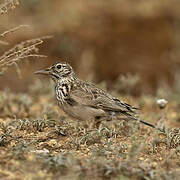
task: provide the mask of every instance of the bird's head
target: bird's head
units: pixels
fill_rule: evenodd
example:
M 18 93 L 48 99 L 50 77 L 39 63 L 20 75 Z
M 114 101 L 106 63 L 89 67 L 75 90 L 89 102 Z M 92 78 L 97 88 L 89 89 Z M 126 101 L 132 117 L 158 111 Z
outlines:
M 41 74 L 48 75 L 50 77 L 56 82 L 60 79 L 70 76 L 72 76 L 74 73 L 72 68 L 69 64 L 65 63 L 57 63 L 50 66 L 50 67 L 43 70 L 36 71 L 34 74 Z

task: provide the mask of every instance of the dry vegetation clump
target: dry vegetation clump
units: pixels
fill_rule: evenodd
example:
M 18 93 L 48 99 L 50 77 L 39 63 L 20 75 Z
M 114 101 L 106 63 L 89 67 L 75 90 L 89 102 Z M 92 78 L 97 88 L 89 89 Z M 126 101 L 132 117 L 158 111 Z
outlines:
M 0 4 L 0 14 L 4 14 L 11 10 L 17 8 L 15 7 L 19 5 L 19 0 L 4 0 L 4 2 Z
M 140 77 L 138 74 L 132 75 L 133 74 L 128 74 L 126 75 L 121 75 L 117 78 L 115 83 L 114 84 L 112 89 L 113 89 L 117 92 L 122 93 L 120 94 L 136 95 L 137 95 L 137 90 L 139 86 L 141 78 Z
M 13 95 L 7 90 L 3 90 L 5 91 L 1 91 L 0 98 L 1 98 L 0 107 L 0 117 L 17 116 L 15 117 L 23 116 L 27 116 L 29 109 L 32 105 L 32 101 L 31 97 L 27 96 L 27 94 L 20 93 L 15 95 Z

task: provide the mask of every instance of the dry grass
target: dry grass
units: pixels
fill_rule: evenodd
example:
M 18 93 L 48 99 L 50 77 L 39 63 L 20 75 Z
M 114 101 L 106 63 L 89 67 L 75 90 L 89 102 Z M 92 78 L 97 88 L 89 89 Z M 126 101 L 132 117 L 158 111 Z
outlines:
M 5 1 L 1 3 L 0 6 L 0 14 L 4 14 L 8 12 L 8 11 L 17 8 L 15 7 L 19 5 L 19 1 L 17 0 L 3 0 Z M 16 31 L 22 27 L 25 27 L 21 25 L 19 26 L 14 28 L 6 31 L 0 34 L 0 37 L 1 38 L 12 32 Z M 9 44 L 5 41 L 2 41 L 0 38 L 0 46 L 1 45 L 7 45 Z
M 16 27 L 8 30 L 0 34 L 0 36 L 1 38 L 7 36 L 7 35 L 20 29 L 26 27 L 30 27 L 27 25 L 20 25 Z
M 0 37 L 1 39 L 4 38 L 9 34 L 17 31 L 21 29 L 21 28 L 28 27 L 30 26 L 27 25 L 20 25 L 14 28 L 10 29 L 9 29 L 6 31 L 0 34 Z M 0 44 L 3 45 L 8 45 L 9 43 L 3 40 L 0 40 Z
M 0 56 L 0 73 L 2 74 L 6 71 L 9 66 L 14 65 L 16 66 L 17 73 L 20 75 L 20 70 L 17 63 L 23 60 L 31 57 L 32 58 L 43 58 L 47 57 L 44 55 L 40 55 L 38 46 L 42 44 L 46 38 L 47 39 L 52 38 L 52 36 L 44 36 L 38 38 L 26 40 L 21 42 L 10 49 L 8 51 L 4 52 L 4 54 Z M 1 4 L 0 9 L 1 14 L 3 13 L 7 13 L 10 9 L 14 9 L 18 4 L 19 6 L 19 1 L 17 0 L 6 0 L 5 2 Z M 0 34 L 0 38 L 2 39 L 6 38 L 6 36 L 19 30 L 22 28 L 28 27 L 28 25 L 20 25 L 14 28 L 10 29 L 9 29 Z M 4 41 L 5 40 L 0 40 L 0 44 L 3 45 L 8 45 L 8 42 Z
M 4 14 L 11 10 L 15 9 L 17 5 L 18 7 L 19 3 L 19 0 L 4 0 L 4 2 L 0 4 L 0 14 Z
M 15 45 L 13 48 L 7 51 L 1 56 L 0 57 L 0 71 L 3 72 L 8 68 L 6 67 L 13 65 L 14 63 L 17 67 L 17 62 L 21 61 L 23 59 L 31 57 L 34 57 L 43 58 L 47 56 L 38 54 L 39 50 L 37 46 L 43 43 L 44 39 L 47 39 L 53 37 L 51 36 L 44 36 L 44 37 L 27 40 Z

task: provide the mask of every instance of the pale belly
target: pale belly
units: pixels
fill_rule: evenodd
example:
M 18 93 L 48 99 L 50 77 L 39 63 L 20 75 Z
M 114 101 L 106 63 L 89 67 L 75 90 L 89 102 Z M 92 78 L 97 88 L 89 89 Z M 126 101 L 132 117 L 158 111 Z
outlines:
M 93 121 L 97 119 L 97 117 L 99 118 L 104 117 L 106 116 L 106 112 L 105 114 L 104 110 L 92 108 L 93 107 L 78 105 L 73 106 L 67 105 L 63 105 L 65 106 L 60 106 L 63 111 L 68 114 L 68 115 L 80 120 L 87 121 Z

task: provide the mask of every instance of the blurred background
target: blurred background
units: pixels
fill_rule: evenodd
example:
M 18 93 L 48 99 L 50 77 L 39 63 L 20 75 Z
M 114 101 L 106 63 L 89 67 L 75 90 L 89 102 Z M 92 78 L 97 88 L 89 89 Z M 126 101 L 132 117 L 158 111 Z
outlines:
M 114 0 L 108 1 L 100 0 L 96 1 L 88 0 L 80 0 L 76 1 L 72 0 L 22 0 L 16 9 L 0 16 L 0 32 L 4 31 L 22 24 L 30 25 L 30 27 L 22 29 L 7 36 L 7 40 L 10 44 L 7 46 L 1 46 L 0 51 L 0 55 L 19 42 L 29 39 L 47 35 L 55 36 L 41 45 L 40 50 L 40 54 L 44 54 L 49 57 L 45 59 L 34 59 L 30 61 L 20 63 L 20 67 L 22 71 L 22 76 L 20 80 L 14 67 L 9 68 L 5 75 L 0 77 L 0 88 L 3 89 L 7 87 L 13 90 L 20 91 L 26 91 L 29 84 L 39 77 L 34 77 L 33 72 L 39 69 L 44 68 L 53 63 L 59 61 L 64 61 L 70 63 L 79 77 L 85 80 L 90 80 L 96 83 L 106 82 L 106 87 L 110 89 L 115 88 L 119 88 L 119 92 L 126 93 L 126 88 L 121 87 L 121 83 L 125 86 L 133 86 L 131 94 L 137 96 L 141 94 L 151 93 L 155 93 L 157 88 L 163 83 L 168 83 L 171 87 L 175 82 L 175 74 L 179 74 L 180 56 L 180 4 L 179 0 L 158 0 L 154 1 L 148 0 Z

